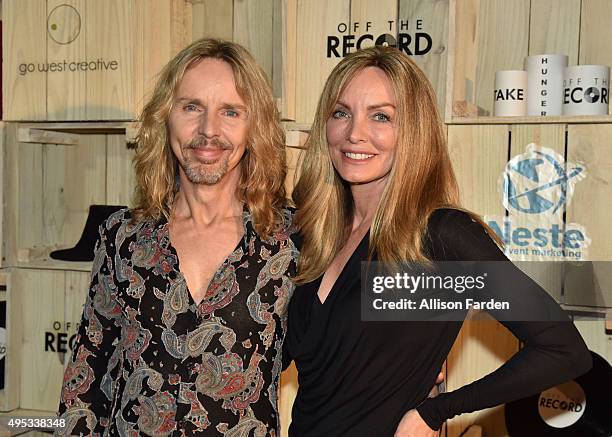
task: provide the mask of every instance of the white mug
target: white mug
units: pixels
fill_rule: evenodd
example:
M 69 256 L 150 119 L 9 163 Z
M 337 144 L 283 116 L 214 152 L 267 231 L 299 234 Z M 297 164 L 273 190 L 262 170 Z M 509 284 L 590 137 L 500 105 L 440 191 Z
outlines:
M 607 115 L 609 106 L 609 91 L 610 67 L 602 65 L 579 65 L 565 68 L 563 83 L 564 90 L 563 99 L 563 115 Z
M 505 70 L 501 71 L 497 71 L 495 75 L 494 104 L 494 116 L 525 116 L 527 112 L 526 90 L 527 86 L 527 72 L 520 70 Z
M 562 114 L 563 80 L 564 71 L 568 64 L 568 56 L 557 54 L 546 54 L 540 55 L 529 56 L 525 58 L 525 68 L 527 72 L 528 79 L 527 90 L 527 114 L 531 116 L 556 116 Z

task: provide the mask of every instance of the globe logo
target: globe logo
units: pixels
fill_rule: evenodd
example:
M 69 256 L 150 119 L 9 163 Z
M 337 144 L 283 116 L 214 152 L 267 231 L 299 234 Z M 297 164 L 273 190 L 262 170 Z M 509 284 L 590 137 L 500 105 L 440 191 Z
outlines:
M 536 146 L 532 142 L 525 153 L 517 156 L 508 162 L 502 176 L 503 203 L 506 208 L 529 214 L 555 213 L 566 203 L 573 192 L 573 188 L 578 176 L 584 176 L 584 167 L 576 165 L 571 166 L 564 162 L 563 158 L 552 150 Z
M 81 28 L 81 17 L 78 11 L 72 6 L 66 4 L 62 4 L 52 9 L 47 18 L 47 31 L 50 38 L 57 43 L 62 45 L 69 44 L 75 40 L 79 36 Z

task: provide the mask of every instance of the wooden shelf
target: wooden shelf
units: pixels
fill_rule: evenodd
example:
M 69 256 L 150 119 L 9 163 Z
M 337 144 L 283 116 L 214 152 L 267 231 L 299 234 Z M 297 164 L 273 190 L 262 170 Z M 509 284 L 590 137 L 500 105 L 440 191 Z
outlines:
M 605 115 L 601 116 L 555 116 L 539 117 L 535 116 L 515 117 L 496 117 L 492 116 L 482 117 L 453 117 L 447 124 L 453 125 L 492 124 L 612 124 L 612 115 Z
M 57 413 L 52 411 L 38 410 L 16 409 L 11 411 L 5 412 L 0 412 L 0 416 L 19 417 L 55 417 Z M 59 404 L 59 397 L 58 399 L 58 406 Z
M 56 270 L 79 271 L 90 272 L 92 267 L 92 262 L 79 262 L 58 260 L 50 258 L 49 254 L 54 250 L 58 249 L 58 247 L 37 247 L 33 248 L 19 249 L 14 267 L 35 269 Z
M 19 130 L 19 141 L 23 142 L 47 142 L 41 140 L 39 132 L 49 131 L 70 134 L 125 134 L 127 143 L 131 143 L 135 141 L 136 135 L 140 126 L 140 122 L 126 121 L 115 122 L 117 121 L 105 122 L 101 121 L 99 122 L 18 122 Z M 27 140 L 29 130 L 34 133 L 32 141 Z M 62 145 L 67 143 L 59 141 Z
M 579 317 L 584 316 L 595 319 L 612 319 L 612 308 L 603 307 L 595 306 L 583 306 L 573 305 L 561 304 L 561 307 L 567 312 L 571 313 L 575 316 Z

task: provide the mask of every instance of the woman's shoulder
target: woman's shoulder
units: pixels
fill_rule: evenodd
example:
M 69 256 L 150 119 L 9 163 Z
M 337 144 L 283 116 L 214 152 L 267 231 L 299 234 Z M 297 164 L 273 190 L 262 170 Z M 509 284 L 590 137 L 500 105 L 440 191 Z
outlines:
M 428 233 L 439 234 L 447 232 L 451 232 L 452 233 L 458 229 L 472 226 L 475 224 L 480 225 L 476 219 L 476 215 L 468 211 L 462 209 L 445 207 L 447 208 L 439 208 L 433 211 L 428 218 L 427 227 Z
M 427 229 L 424 242 L 427 250 L 434 258 L 443 259 L 461 259 L 465 260 L 490 259 L 503 259 L 503 255 L 490 232 L 481 219 L 475 214 L 466 210 L 457 208 L 439 208 L 432 212 L 428 218 Z

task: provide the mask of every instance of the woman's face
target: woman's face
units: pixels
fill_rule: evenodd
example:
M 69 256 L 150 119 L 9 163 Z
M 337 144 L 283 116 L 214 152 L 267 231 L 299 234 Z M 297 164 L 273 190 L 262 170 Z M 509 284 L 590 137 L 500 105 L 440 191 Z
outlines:
M 384 72 L 377 67 L 367 67 L 356 74 L 349 82 L 340 96 L 326 125 L 326 132 L 332 161 L 336 170 L 343 179 L 351 184 L 365 184 L 385 182 L 391 169 L 395 154 L 397 134 L 396 123 L 396 100 L 389 80 Z

